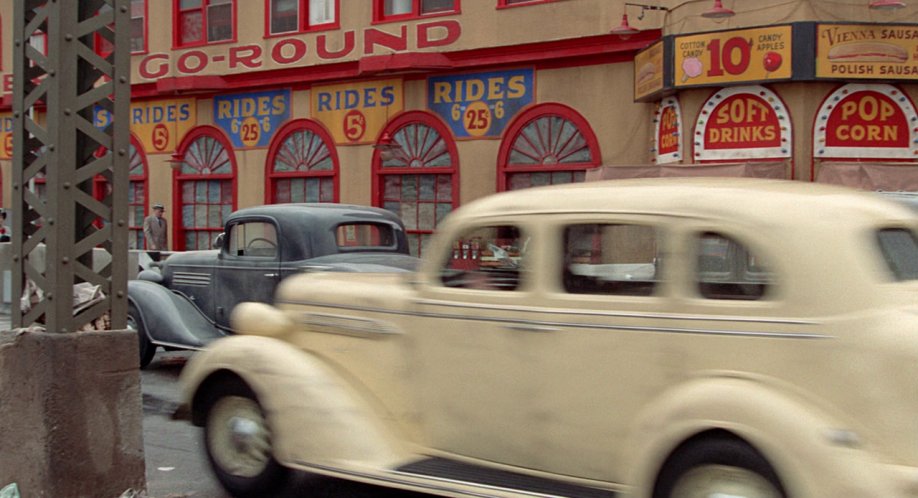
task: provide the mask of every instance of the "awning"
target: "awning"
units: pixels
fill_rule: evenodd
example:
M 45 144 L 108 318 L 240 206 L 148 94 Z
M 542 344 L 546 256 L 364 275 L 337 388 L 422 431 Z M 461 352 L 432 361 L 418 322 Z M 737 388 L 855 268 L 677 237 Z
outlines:
M 822 162 L 819 166 L 815 182 L 840 185 L 871 191 L 912 192 L 918 191 L 918 164 L 912 163 L 879 163 L 857 162 Z
M 787 164 L 783 162 L 758 162 L 736 163 L 678 165 L 604 165 L 586 171 L 585 181 L 591 181 L 613 179 L 646 178 L 659 177 L 745 177 L 783 179 L 788 179 Z

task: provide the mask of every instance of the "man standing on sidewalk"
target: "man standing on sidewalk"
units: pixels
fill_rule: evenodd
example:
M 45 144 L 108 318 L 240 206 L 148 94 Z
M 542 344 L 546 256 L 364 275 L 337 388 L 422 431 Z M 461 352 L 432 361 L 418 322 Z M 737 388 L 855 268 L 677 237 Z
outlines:
M 164 251 L 168 250 L 168 246 L 167 223 L 163 216 L 164 214 L 164 206 L 159 203 L 153 204 L 153 215 L 147 216 L 143 222 L 143 232 L 147 251 Z

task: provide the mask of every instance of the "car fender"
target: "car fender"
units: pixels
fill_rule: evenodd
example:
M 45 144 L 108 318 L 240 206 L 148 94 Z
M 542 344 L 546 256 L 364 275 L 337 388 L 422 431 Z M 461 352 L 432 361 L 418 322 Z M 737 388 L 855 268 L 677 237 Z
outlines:
M 382 422 L 381 408 L 372 406 L 359 392 L 320 358 L 271 337 L 240 335 L 215 341 L 208 349 L 196 355 L 184 368 L 180 379 L 184 403 L 190 408 L 194 422 L 203 423 L 202 406 L 196 406 L 195 401 L 200 390 L 213 387 L 208 381 L 228 372 L 240 377 L 252 390 L 263 408 L 271 428 L 274 457 L 284 465 L 342 469 L 367 468 L 381 469 L 396 465 L 407 453 L 398 450 L 400 444 L 391 427 Z
M 896 489 L 891 466 L 885 466 L 876 460 L 876 455 L 863 450 L 857 432 L 816 405 L 794 394 L 754 379 L 723 376 L 689 381 L 671 389 L 644 409 L 629 433 L 627 448 L 633 448 L 629 475 L 639 497 L 649 497 L 656 477 L 668 455 L 682 443 L 696 435 L 712 430 L 725 430 L 743 439 L 764 455 L 780 476 L 789 496 L 801 496 L 811 498 L 835 498 L 839 496 L 899 496 L 902 489 Z
M 193 349 L 201 349 L 217 338 L 227 335 L 205 317 L 195 305 L 186 298 L 173 292 L 157 283 L 145 280 L 129 280 L 128 285 L 128 299 L 137 309 L 149 340 L 155 344 Z

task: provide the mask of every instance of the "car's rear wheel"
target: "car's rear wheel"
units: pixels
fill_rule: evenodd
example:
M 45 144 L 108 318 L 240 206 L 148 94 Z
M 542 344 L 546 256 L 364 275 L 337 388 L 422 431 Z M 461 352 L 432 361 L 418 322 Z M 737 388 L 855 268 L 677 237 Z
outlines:
M 140 315 L 134 304 L 129 304 L 127 319 L 127 329 L 138 331 L 140 369 L 146 368 L 152 361 L 155 355 L 157 346 L 150 341 L 147 335 Z
M 658 477 L 653 494 L 653 498 L 708 498 L 714 496 L 722 496 L 752 498 L 786 498 L 786 494 L 774 469 L 760 453 L 743 441 L 732 438 L 718 438 L 714 440 L 694 442 L 676 452 L 666 464 Z
M 251 389 L 241 381 L 235 380 L 216 385 L 205 399 L 205 444 L 208 457 L 217 478 L 228 492 L 239 498 L 270 496 L 284 484 L 289 472 L 275 460 L 272 453 L 271 432 L 263 411 Z

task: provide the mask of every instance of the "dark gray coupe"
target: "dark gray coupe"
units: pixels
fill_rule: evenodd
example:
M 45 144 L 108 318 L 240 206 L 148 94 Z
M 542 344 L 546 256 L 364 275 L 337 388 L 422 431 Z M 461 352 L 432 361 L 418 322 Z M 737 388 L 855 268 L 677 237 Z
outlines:
M 383 209 L 339 204 L 282 204 L 260 206 L 239 210 L 228 217 L 223 233 L 216 238 L 214 250 L 174 253 L 161 263 L 159 271 L 145 270 L 128 283 L 129 303 L 128 326 L 138 330 L 140 349 L 140 364 L 142 368 L 151 363 L 158 345 L 170 349 L 202 349 L 213 340 L 232 333 L 229 322 L 230 312 L 235 305 L 244 301 L 270 302 L 277 284 L 286 276 L 305 270 L 359 272 L 393 272 L 414 270 L 419 260 L 410 255 L 403 225 L 397 216 Z

